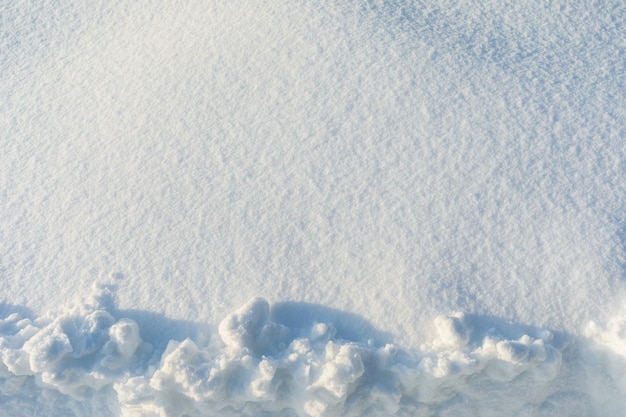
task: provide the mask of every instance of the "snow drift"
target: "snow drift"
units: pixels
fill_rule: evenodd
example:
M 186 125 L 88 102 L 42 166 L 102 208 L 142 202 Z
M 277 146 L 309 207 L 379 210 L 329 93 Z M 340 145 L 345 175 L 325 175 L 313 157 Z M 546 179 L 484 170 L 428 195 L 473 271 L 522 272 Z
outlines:
M 284 0 L 206 1 L 119 0 L 108 2 L 15 0 L 0 4 L 0 360 L 0 414 L 11 416 L 333 416 L 337 415 L 614 417 L 625 414 L 625 313 L 617 312 L 626 297 L 626 44 L 626 4 L 623 0 L 573 1 Z M 69 293 L 86 296 L 113 271 L 124 272 L 116 293 L 102 287 L 91 300 L 63 307 Z
M 588 340 L 508 323 L 495 328 L 488 317 L 470 317 L 461 313 L 435 317 L 430 335 L 425 333 L 423 346 L 408 349 L 389 343 L 379 345 L 375 340 L 346 340 L 338 336 L 332 322 L 314 322 L 307 328 L 290 328 L 280 323 L 266 299 L 255 298 L 222 320 L 213 336 L 199 341 L 196 334 L 182 340 L 170 340 L 164 350 L 153 349 L 160 341 L 144 342 L 137 322 L 110 313 L 113 286 L 100 286 L 91 300 L 59 310 L 57 314 L 31 319 L 14 312 L 0 320 L 0 416 L 37 415 L 39 409 L 47 416 L 244 416 L 410 416 L 453 415 L 457 416 L 548 415 L 607 416 L 626 411 L 623 400 L 626 389 L 622 375 L 626 358 L 626 339 L 622 331 L 626 319 L 615 319 L 605 327 L 590 325 Z M 586 374 L 576 362 L 582 360 L 588 367 Z M 593 385 L 583 383 L 591 377 Z

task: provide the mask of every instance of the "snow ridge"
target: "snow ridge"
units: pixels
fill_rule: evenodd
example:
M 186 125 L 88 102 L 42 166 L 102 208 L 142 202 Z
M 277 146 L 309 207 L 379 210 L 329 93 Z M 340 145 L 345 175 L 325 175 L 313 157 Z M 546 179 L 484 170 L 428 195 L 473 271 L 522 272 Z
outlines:
M 567 395 L 583 377 L 579 375 L 574 378 L 567 362 L 584 358 L 590 371 L 595 363 L 616 364 L 605 360 L 608 351 L 600 346 L 626 346 L 612 322 L 604 328 L 590 326 L 589 339 L 598 341 L 593 348 L 572 349 L 572 345 L 591 346 L 589 342 L 568 343 L 546 330 L 513 338 L 504 336 L 506 330 L 476 326 L 462 313 L 435 318 L 433 332 L 419 349 L 405 349 L 390 343 L 379 345 L 372 340 L 350 341 L 339 338 L 332 323 L 316 323 L 304 330 L 289 328 L 272 320 L 269 302 L 256 297 L 219 323 L 217 334 L 208 341 L 170 340 L 163 352 L 141 339 L 141 330 L 134 320 L 113 317 L 104 301 L 113 297 L 112 288 L 102 285 L 90 301 L 66 309 L 59 314 L 30 320 L 15 312 L 0 320 L 0 397 L 7 406 L 0 409 L 0 415 L 23 416 L 37 415 L 38 406 L 46 410 L 46 415 L 103 416 L 307 416 L 470 415 L 475 416 L 510 415 L 590 415 L 592 409 L 602 415 L 625 409 L 623 405 L 603 401 L 601 390 L 576 393 L 583 400 L 573 401 Z M 594 380 L 621 392 L 626 388 L 616 375 Z M 624 350 L 612 349 L 613 357 L 625 358 Z M 489 401 L 497 390 L 498 399 L 505 395 L 508 401 Z M 595 399 L 604 404 L 604 408 L 594 406 Z M 601 340 L 610 340 L 611 344 L 602 345 Z

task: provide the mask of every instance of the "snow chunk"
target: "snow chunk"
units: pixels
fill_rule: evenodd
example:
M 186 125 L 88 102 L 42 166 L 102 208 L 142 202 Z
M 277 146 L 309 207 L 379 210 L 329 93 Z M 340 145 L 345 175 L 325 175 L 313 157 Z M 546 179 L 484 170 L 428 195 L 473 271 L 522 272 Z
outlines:
M 101 310 L 96 310 L 86 316 L 72 343 L 74 350 L 73 357 L 78 358 L 92 354 L 101 348 L 107 340 L 107 332 L 114 322 L 113 318 L 108 312 Z
M 112 349 L 124 359 L 128 359 L 135 353 L 141 342 L 138 325 L 134 321 L 127 319 L 122 319 L 109 328 L 109 334 L 110 340 L 107 344 L 106 350 Z
M 23 350 L 29 355 L 29 359 L 30 369 L 35 373 L 39 373 L 44 371 L 53 369 L 61 360 L 65 356 L 73 351 L 68 337 L 57 325 L 50 328 L 46 328 L 38 333 L 24 344 Z
M 447 347 L 460 348 L 465 346 L 469 342 L 470 336 L 470 332 L 464 322 L 464 315 L 460 314 L 457 316 L 437 316 L 434 321 L 438 333 L 441 346 Z
M 268 322 L 269 314 L 269 303 L 265 300 L 261 298 L 254 298 L 236 311 L 225 318 L 219 325 L 219 334 L 224 343 L 232 349 L 248 349 L 255 352 L 270 353 L 274 353 L 278 350 L 285 347 L 285 342 L 289 334 L 289 330 L 285 326 L 272 322 Z

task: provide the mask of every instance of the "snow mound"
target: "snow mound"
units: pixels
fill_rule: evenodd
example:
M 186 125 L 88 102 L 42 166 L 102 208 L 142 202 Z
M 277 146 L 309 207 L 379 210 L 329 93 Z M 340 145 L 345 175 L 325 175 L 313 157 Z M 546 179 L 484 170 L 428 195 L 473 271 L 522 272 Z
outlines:
M 485 416 L 508 415 L 589 415 L 591 411 L 608 416 L 626 410 L 625 405 L 617 402 L 626 392 L 624 380 L 626 341 L 626 315 L 604 326 L 590 325 L 589 339 L 565 342 L 546 330 L 529 331 L 517 337 L 510 337 L 511 330 L 487 326 L 478 318 L 459 313 L 435 318 L 431 333 L 424 335 L 424 345 L 410 350 L 390 343 L 380 345 L 371 340 L 345 340 L 338 336 L 332 322 L 312 324 L 309 328 L 290 328 L 271 320 L 271 305 L 261 297 L 253 299 L 219 323 L 216 334 L 206 340 L 170 340 L 161 352 L 142 340 L 139 325 L 131 319 L 115 317 L 116 309 L 101 300 L 112 297 L 111 287 L 100 287 L 99 293 L 88 302 L 62 309 L 61 313 L 29 320 L 17 312 L 0 319 L 0 397 L 3 405 L 0 416 L 31 416 L 44 409 L 48 416 L 250 416 L 423 416 L 438 415 Z M 595 370 L 599 365 L 604 373 L 580 373 L 572 363 L 582 360 Z M 600 391 L 581 383 L 587 376 L 608 390 Z M 511 325 L 520 334 L 522 327 Z

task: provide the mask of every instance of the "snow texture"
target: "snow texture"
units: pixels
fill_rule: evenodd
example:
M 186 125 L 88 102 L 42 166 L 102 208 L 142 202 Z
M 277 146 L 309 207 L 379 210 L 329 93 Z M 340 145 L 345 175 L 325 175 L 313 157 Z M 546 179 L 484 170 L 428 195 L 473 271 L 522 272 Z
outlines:
M 111 303 L 113 285 L 97 287 L 94 296 L 86 303 L 61 309 L 58 313 L 32 320 L 14 312 L 0 321 L 0 395 L 2 416 L 37 415 L 37 411 L 49 416 L 339 416 L 420 416 L 443 415 L 467 416 L 536 415 L 616 416 L 626 411 L 626 384 L 623 376 L 626 369 L 626 314 L 611 320 L 605 328 L 590 322 L 585 338 L 504 323 L 491 327 L 488 319 L 460 314 L 436 318 L 420 349 L 405 349 L 392 343 L 378 345 L 372 340 L 347 340 L 339 337 L 333 323 L 313 322 L 308 328 L 289 328 L 273 320 L 269 303 L 257 297 L 223 319 L 212 336 L 170 341 L 162 351 L 141 340 L 138 323 L 126 318 L 116 319 L 106 308 L 116 310 Z
M 277 0 L 119 0 L 102 2 L 16 0 L 0 2 L 0 416 L 340 416 L 626 416 L 625 312 L 626 294 L 626 6 L 622 0 L 573 1 Z
M 86 303 L 62 309 L 56 314 L 31 320 L 15 312 L 0 321 L 1 416 L 36 415 L 36 409 L 49 416 L 326 416 L 414 416 L 453 415 L 457 416 L 546 415 L 588 415 L 609 416 L 625 412 L 626 385 L 623 378 L 626 360 L 625 316 L 611 321 L 605 329 L 590 323 L 587 339 L 552 334 L 549 330 L 531 330 L 510 324 L 508 329 L 485 327 L 486 319 L 473 319 L 463 314 L 436 317 L 432 333 L 425 336 L 421 350 L 407 350 L 391 343 L 380 345 L 371 340 L 353 341 L 339 338 L 332 323 L 315 322 L 305 329 L 289 328 L 272 320 L 272 310 L 266 299 L 254 298 L 220 322 L 217 333 L 201 342 L 190 339 L 170 340 L 165 350 L 156 350 L 141 339 L 138 323 L 126 318 L 117 319 L 104 308 L 114 286 L 98 286 L 94 296 Z M 589 385 L 576 386 L 569 380 L 577 372 L 577 380 L 590 379 Z M 590 369 L 579 369 L 581 359 Z

